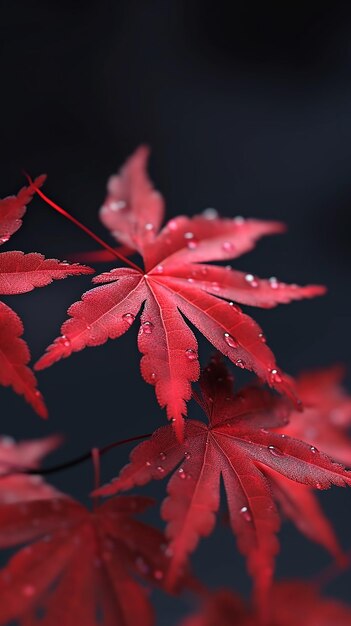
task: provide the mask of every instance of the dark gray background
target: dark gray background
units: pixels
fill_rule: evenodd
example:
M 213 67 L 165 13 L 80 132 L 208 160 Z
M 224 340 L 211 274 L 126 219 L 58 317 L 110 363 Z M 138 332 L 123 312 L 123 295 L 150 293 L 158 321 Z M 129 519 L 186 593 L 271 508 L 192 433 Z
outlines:
M 22 184 L 21 168 L 26 167 L 32 174 L 49 173 L 45 191 L 112 244 L 96 216 L 104 196 L 106 179 L 142 141 L 152 145 L 151 175 L 166 198 L 168 215 L 196 213 L 212 205 L 222 214 L 281 219 L 289 224 L 289 234 L 262 242 L 254 252 L 235 263 L 236 267 L 265 276 L 275 275 L 290 282 L 325 282 L 330 290 L 326 298 L 289 305 L 269 312 L 251 311 L 262 325 L 282 367 L 290 372 L 350 359 L 349 299 L 351 202 L 351 5 L 347 2 L 320 2 L 317 11 L 309 1 L 276 3 L 231 3 L 231 13 L 223 1 L 83 1 L 0 1 L 1 168 L 0 197 L 16 191 Z M 44 424 L 12 391 L 1 389 L 2 431 L 17 437 L 43 436 L 57 431 L 66 434 L 66 447 L 55 455 L 57 461 L 71 458 L 89 448 L 154 429 L 166 420 L 154 399 L 153 389 L 140 379 L 139 356 L 135 344 L 137 328 L 132 328 L 127 335 L 102 347 L 83 351 L 39 374 L 39 381 L 50 410 L 50 420 Z M 88 277 L 63 281 L 29 294 L 4 299 L 23 317 L 34 360 L 57 334 L 68 305 L 90 286 Z M 31 206 L 23 226 L 6 248 L 41 252 L 64 259 L 71 251 L 95 249 L 94 243 L 37 199 Z M 195 569 L 210 586 L 229 585 L 248 594 L 249 582 L 229 531 L 219 524 L 213 538 L 203 541 L 194 559 Z M 283 547 L 278 563 L 278 574 L 313 577 L 329 562 L 326 554 L 302 538 L 290 525 L 285 525 L 281 536 Z M 350 545 L 351 500 L 347 491 L 335 489 L 320 496 L 347 549 Z M 85 500 L 92 485 L 92 470 L 89 464 L 54 477 L 55 484 Z M 156 595 L 160 625 L 173 625 L 189 603 Z M 112 477 L 126 460 L 129 447 L 112 452 L 103 462 L 104 480 Z M 338 597 L 348 598 L 351 578 L 348 571 L 329 587 Z M 161 497 L 164 485 L 146 488 L 145 492 Z M 202 363 L 210 353 L 207 343 L 201 342 Z

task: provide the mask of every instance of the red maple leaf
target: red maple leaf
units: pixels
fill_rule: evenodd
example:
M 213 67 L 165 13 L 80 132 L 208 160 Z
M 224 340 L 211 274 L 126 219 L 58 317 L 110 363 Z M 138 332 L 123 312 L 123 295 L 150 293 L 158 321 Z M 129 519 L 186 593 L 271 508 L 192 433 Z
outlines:
M 351 466 L 351 443 L 348 432 L 351 421 L 351 398 L 341 386 L 341 381 L 344 375 L 343 368 L 336 366 L 332 367 L 303 373 L 297 378 L 296 385 L 297 393 L 304 406 L 304 413 L 292 411 L 289 417 L 289 422 L 278 430 L 284 434 L 310 443 L 314 450 L 319 449 L 333 458 L 347 466 Z M 343 563 L 344 559 L 331 524 L 324 514 L 312 488 L 306 485 L 294 484 L 283 476 L 275 476 L 271 474 L 272 484 L 275 497 L 279 502 L 283 511 L 308 538 L 320 543 Z
M 281 391 L 289 391 L 290 383 L 277 367 L 274 356 L 266 343 L 261 328 L 232 301 L 264 308 L 324 293 L 324 288 L 319 286 L 300 287 L 279 282 L 274 278 L 266 280 L 228 268 L 207 264 L 212 261 L 226 261 L 237 257 L 253 248 L 259 237 L 284 231 L 281 223 L 249 219 L 219 219 L 211 213 L 191 218 L 181 216 L 171 220 L 161 231 L 165 203 L 159 193 L 154 190 L 146 172 L 148 148 L 140 147 L 117 175 L 109 179 L 108 194 L 100 214 L 102 220 L 116 239 L 142 256 L 145 270 L 141 270 L 133 264 L 133 269 L 123 268 L 99 275 L 92 281 L 100 286 L 85 293 L 81 301 L 72 305 L 68 312 L 71 318 L 62 325 L 62 336 L 56 339 L 36 365 L 36 369 L 43 369 L 56 361 L 88 346 L 97 346 L 120 336 L 129 329 L 143 305 L 138 345 L 142 353 L 141 370 L 144 379 L 155 386 L 157 398 L 162 407 L 166 406 L 168 418 L 174 420 L 178 436 L 182 437 L 183 417 L 186 413 L 186 402 L 191 396 L 191 383 L 199 377 L 198 348 L 196 338 L 184 319 L 188 320 L 219 350 L 239 367 L 253 370 L 264 380 Z
M 162 518 L 167 521 L 166 533 L 170 542 L 169 548 L 171 555 L 168 583 L 171 587 L 188 556 L 195 548 L 200 537 L 209 535 L 213 530 L 220 497 L 220 480 L 222 476 L 228 503 L 230 524 L 237 537 L 239 550 L 247 557 L 248 569 L 254 579 L 258 601 L 263 605 L 273 574 L 274 558 L 278 550 L 277 533 L 280 521 L 272 493 L 273 477 L 285 476 L 293 487 L 297 481 L 324 490 L 332 484 L 343 486 L 351 483 L 351 473 L 306 443 L 274 431 L 276 427 L 286 421 L 286 408 L 282 401 L 261 388 L 248 388 L 235 395 L 232 391 L 232 380 L 219 358 L 214 358 L 201 376 L 202 397 L 198 399 L 208 417 L 209 425 L 193 420 L 186 420 L 184 446 L 179 442 L 170 426 L 158 429 L 149 440 L 137 446 L 131 453 L 130 462 L 113 482 L 99 490 L 98 494 L 107 495 L 148 483 L 151 479 L 161 479 L 174 471 L 167 488 L 168 496 L 162 507 Z
M 344 369 L 338 365 L 332 367 L 304 372 L 296 379 L 296 390 L 304 406 L 303 416 L 293 410 L 289 417 L 289 422 L 284 428 L 284 433 L 307 441 L 347 466 L 351 466 L 351 441 L 349 435 L 349 430 L 351 423 L 351 397 L 343 387 L 341 383 L 344 376 Z
M 13 620 L 20 620 L 22 624 L 48 626 L 138 626 L 150 626 L 154 623 L 153 612 L 145 590 L 137 580 L 141 578 L 150 583 L 162 586 L 167 559 L 163 534 L 133 517 L 142 512 L 151 504 L 150 499 L 136 496 L 111 499 L 91 512 L 79 503 L 63 496 L 49 500 L 40 500 L 0 506 L 0 547 L 5 548 L 30 543 L 27 547 L 20 549 L 0 573 L 0 625 Z
M 340 601 L 335 599 L 321 596 L 318 588 L 306 581 L 293 580 L 275 583 L 272 589 L 270 608 L 271 618 L 264 623 L 268 626 L 296 626 L 300 625 L 307 626 L 349 626 L 351 622 L 351 607 Z M 261 617 L 254 609 L 245 606 L 244 602 L 239 597 L 228 590 L 222 590 L 211 594 L 207 597 L 201 609 L 193 615 L 183 620 L 179 626 L 234 626 L 257 626 L 262 623 Z
M 30 475 L 25 472 L 29 469 L 37 469 L 42 458 L 54 450 L 61 443 L 61 437 L 57 436 L 52 436 L 42 439 L 23 441 L 17 443 L 10 437 L 4 436 L 0 438 L 0 505 L 5 504 L 50 498 L 54 497 L 58 493 L 54 487 L 43 481 L 41 476 L 37 475 Z
M 6 386 L 12 386 L 15 392 L 22 395 L 42 417 L 47 417 L 47 410 L 41 394 L 37 388 L 37 382 L 32 370 L 27 366 L 31 356 L 26 342 L 22 339 L 23 325 L 16 312 L 0 301 L 0 384 Z M 63 279 L 70 275 L 87 274 L 94 272 L 90 268 L 77 264 L 71 264 L 53 259 L 45 259 L 43 255 L 38 253 L 25 254 L 18 251 L 0 253 L 0 295 L 10 295 L 24 293 L 49 284 L 55 279 Z M 26 207 L 35 192 L 34 187 L 29 186 L 21 189 L 17 196 L 10 196 L 0 200 L 0 244 L 7 242 L 12 234 L 20 228 Z M 46 177 L 41 176 L 35 180 L 35 188 L 41 187 Z

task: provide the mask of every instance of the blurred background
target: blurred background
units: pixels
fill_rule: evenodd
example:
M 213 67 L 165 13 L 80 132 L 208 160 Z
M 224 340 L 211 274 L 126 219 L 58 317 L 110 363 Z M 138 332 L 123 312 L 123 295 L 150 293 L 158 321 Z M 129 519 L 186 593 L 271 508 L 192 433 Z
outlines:
M 305 369 L 340 362 L 350 366 L 351 333 L 349 324 L 351 251 L 351 3 L 334 1 L 308 2 L 225 2 L 221 0 L 135 1 L 1 0 L 0 5 L 0 107 L 0 197 L 16 192 L 23 184 L 22 167 L 34 175 L 47 171 L 46 193 L 112 244 L 96 215 L 105 195 L 106 179 L 142 141 L 152 146 L 151 177 L 166 199 L 168 216 L 184 213 L 192 215 L 212 206 L 223 216 L 239 215 L 283 220 L 290 227 L 286 235 L 261 241 L 256 250 L 235 263 L 236 268 L 297 283 L 322 282 L 330 289 L 327 297 L 280 307 L 272 311 L 251 311 L 255 319 L 261 324 L 282 368 L 293 374 Z M 52 457 L 52 462 L 67 460 L 93 447 L 149 431 L 166 422 L 150 387 L 140 379 L 135 327 L 118 340 L 77 354 L 39 374 L 40 387 L 49 405 L 50 419 L 44 423 L 10 390 L 0 388 L 2 432 L 17 438 L 43 436 L 56 431 L 65 435 L 67 445 Z M 90 287 L 90 277 L 64 280 L 22 296 L 3 298 L 22 316 L 33 359 L 37 359 L 58 332 L 68 306 Z M 40 252 L 63 259 L 72 252 L 93 250 L 96 245 L 37 198 L 29 208 L 22 227 L 5 248 Z M 225 585 L 249 595 L 250 584 L 228 528 L 218 522 L 214 536 L 202 542 L 193 560 L 195 571 L 212 587 Z M 288 523 L 281 532 L 282 550 L 278 560 L 278 575 L 315 577 L 329 562 L 328 555 L 305 539 Z M 345 549 L 350 548 L 351 494 L 336 488 L 320 495 L 326 511 L 333 520 Z M 91 463 L 54 476 L 53 483 L 86 502 L 92 485 Z M 159 625 L 173 626 L 192 604 L 190 598 L 170 599 L 155 593 Z M 127 445 L 103 458 L 103 481 L 116 475 L 130 453 Z M 348 600 L 351 581 L 350 570 L 329 585 L 332 594 Z M 166 485 L 158 484 L 142 491 L 160 498 Z M 209 345 L 200 341 L 202 364 L 211 352 Z M 159 525 L 157 508 L 148 518 Z M 249 377 L 235 372 L 239 383 Z

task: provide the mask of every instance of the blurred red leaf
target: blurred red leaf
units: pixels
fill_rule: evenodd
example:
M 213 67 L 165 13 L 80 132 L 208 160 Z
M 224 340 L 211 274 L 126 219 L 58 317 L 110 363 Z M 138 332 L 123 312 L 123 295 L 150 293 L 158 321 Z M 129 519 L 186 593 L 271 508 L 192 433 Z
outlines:
M 47 410 L 42 396 L 37 387 L 37 382 L 33 372 L 28 366 L 30 354 L 27 344 L 22 338 L 23 330 L 23 325 L 17 314 L 5 304 L 0 301 L 0 384 L 4 386 L 11 386 L 16 393 L 24 396 L 38 414 L 42 417 L 47 417 Z M 0 295 L 24 293 L 49 284 L 55 279 L 63 279 L 70 275 L 87 274 L 94 272 L 90 268 L 53 259 L 45 259 L 43 255 L 36 253 L 25 254 L 18 251 L 0 253 Z M 29 186 L 22 189 L 17 196 L 10 196 L 0 201 L 0 245 L 6 243 L 12 234 L 20 228 L 27 205 L 32 198 L 35 191 L 33 187 Z M 35 180 L 35 187 L 40 187 L 46 179 L 44 175 Z
M 319 590 L 306 581 L 293 580 L 274 584 L 272 590 L 270 608 L 271 618 L 265 623 L 270 626 L 349 626 L 351 622 L 351 607 L 338 600 L 321 596 Z M 258 626 L 263 623 L 255 610 L 245 606 L 241 599 L 229 591 L 223 590 L 212 594 L 208 597 L 199 611 L 183 620 L 179 626 L 234 626 Z
M 57 448 L 61 441 L 61 437 L 57 436 L 53 436 L 42 439 L 23 441 L 17 443 L 10 437 L 5 436 L 0 438 L 0 505 L 5 504 L 50 498 L 57 496 L 58 492 L 54 487 L 43 481 L 42 477 L 38 475 L 30 475 L 24 472 L 29 469 L 39 469 L 41 459 Z
M 150 626 L 154 623 L 153 612 L 146 591 L 140 584 L 139 579 L 162 587 L 167 560 L 164 550 L 164 536 L 158 531 L 137 520 L 133 516 L 144 511 L 151 502 L 148 498 L 136 497 L 119 497 L 108 501 L 91 512 L 79 503 L 63 495 L 49 500 L 38 500 L 0 506 L 0 548 L 11 547 L 30 542 L 28 546 L 19 550 L 0 573 L 0 624 L 6 624 L 12 620 L 20 620 L 21 624 L 48 626 L 95 626 L 102 623 L 106 626 Z

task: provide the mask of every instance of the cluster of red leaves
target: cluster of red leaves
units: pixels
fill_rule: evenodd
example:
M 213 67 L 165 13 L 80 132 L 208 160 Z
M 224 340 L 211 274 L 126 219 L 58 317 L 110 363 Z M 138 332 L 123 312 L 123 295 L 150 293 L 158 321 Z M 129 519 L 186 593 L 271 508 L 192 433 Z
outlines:
M 0 488 L 0 548 L 9 548 L 26 543 L 0 572 L 0 625 L 17 619 L 27 626 L 95 626 L 102 624 L 109 626 L 151 626 L 154 622 L 153 610 L 148 598 L 147 588 L 139 583 L 162 587 L 168 561 L 165 538 L 161 532 L 134 518 L 154 502 L 148 498 L 133 496 L 114 498 L 90 511 L 79 503 L 43 482 L 39 476 L 29 476 L 21 472 L 21 467 L 37 467 L 39 459 L 57 446 L 58 438 L 16 444 L 7 438 L 0 441 Z M 17 468 L 18 472 L 8 475 L 9 468 Z M 181 584 L 186 584 L 184 575 Z
M 185 585 L 194 588 L 192 580 L 186 575 L 188 555 L 195 549 L 199 538 L 212 532 L 219 505 L 219 483 L 222 476 L 226 492 L 231 525 L 255 582 L 257 602 L 249 609 L 236 597 L 228 592 L 211 595 L 203 611 L 187 620 L 182 626 L 226 626 L 233 623 L 244 626 L 258 625 L 264 614 L 266 626 L 296 626 L 299 622 L 311 626 L 347 625 L 351 610 L 337 602 L 319 599 L 315 588 L 302 583 L 272 584 L 274 558 L 278 548 L 276 535 L 279 525 L 278 503 L 303 531 L 341 557 L 341 552 L 328 522 L 321 511 L 312 489 L 351 483 L 351 474 L 315 447 L 287 434 L 293 427 L 308 429 L 318 414 L 321 436 L 317 441 L 321 447 L 328 441 L 328 429 L 333 432 L 333 421 L 337 414 L 339 434 L 344 439 L 344 454 L 351 453 L 351 443 L 346 434 L 351 417 L 350 398 L 339 385 L 341 371 L 334 368 L 302 375 L 297 384 L 306 402 L 313 397 L 313 404 L 303 413 L 293 413 L 287 424 L 288 407 L 285 401 L 257 386 L 248 387 L 235 394 L 232 389 L 232 379 L 220 358 L 212 359 L 200 378 L 201 396 L 196 396 L 207 416 L 210 425 L 192 419 L 186 422 L 184 444 L 178 441 L 171 425 L 162 427 L 147 441 L 135 447 L 131 455 L 131 462 L 110 485 L 100 489 L 93 495 L 112 494 L 173 473 L 168 486 L 168 496 L 162 507 L 162 516 L 167 521 L 166 535 L 134 518 L 152 502 L 148 498 L 137 496 L 119 496 L 88 509 L 45 483 L 37 476 L 29 476 L 22 470 L 37 467 L 39 460 L 57 445 L 58 438 L 16 444 L 6 437 L 0 440 L 0 518 L 0 547 L 7 548 L 25 544 L 0 573 L 0 625 L 16 619 L 31 626 L 83 625 L 134 626 L 154 624 L 153 611 L 144 587 L 140 583 L 178 591 Z M 306 490 L 315 502 L 315 509 L 306 505 Z M 325 539 L 328 527 L 329 544 Z
M 274 584 L 272 591 L 272 614 L 267 626 L 351 626 L 351 608 L 343 603 L 334 599 L 321 597 L 318 589 L 304 581 L 297 581 L 293 580 Z M 181 622 L 180 626 L 257 626 L 260 622 L 260 617 L 255 610 L 245 605 L 241 598 L 228 591 L 224 590 L 210 595 L 199 612 Z
M 291 382 L 277 367 L 275 359 L 260 328 L 253 319 L 242 311 L 236 303 L 267 308 L 303 298 L 308 298 L 325 293 L 322 286 L 300 287 L 279 282 L 276 278 L 265 280 L 226 267 L 211 265 L 207 262 L 234 259 L 253 248 L 257 240 L 266 235 L 280 233 L 285 229 L 281 223 L 239 218 L 219 219 L 212 211 L 192 218 L 181 216 L 171 220 L 160 231 L 164 210 L 164 202 L 160 194 L 154 190 L 146 172 L 148 150 L 142 147 L 128 160 L 119 175 L 111 177 L 108 184 L 108 194 L 99 216 L 116 240 L 142 255 L 144 269 L 117 268 L 94 277 L 93 282 L 100 286 L 85 293 L 81 301 L 72 305 L 69 310 L 70 319 L 63 324 L 60 337 L 56 339 L 36 365 L 36 369 L 42 369 L 65 357 L 88 346 L 97 346 L 122 335 L 130 328 L 142 306 L 138 346 L 142 354 L 141 371 L 146 382 L 154 385 L 160 406 L 167 408 L 168 419 L 173 420 L 179 439 L 183 434 L 183 417 L 186 413 L 186 402 L 191 396 L 191 383 L 199 378 L 198 345 L 194 334 L 185 321 L 184 316 L 220 351 L 239 367 L 253 370 L 260 378 L 279 390 L 294 395 Z
M 109 495 L 145 484 L 154 479 L 161 479 L 172 473 L 167 489 L 168 495 L 161 508 L 162 518 L 167 522 L 166 533 L 169 540 L 170 566 L 167 577 L 168 586 L 172 587 L 189 555 L 196 547 L 200 537 L 209 535 L 214 530 L 215 516 L 219 509 L 220 481 L 222 476 L 226 494 L 231 528 L 237 537 L 238 547 L 247 559 L 248 569 L 254 580 L 258 604 L 265 606 L 274 571 L 274 560 L 279 547 L 276 535 L 280 524 L 280 518 L 276 503 L 293 519 L 302 532 L 323 544 L 341 559 L 342 554 L 332 529 L 320 509 L 312 489 L 327 489 L 331 484 L 344 486 L 351 483 L 351 473 L 314 446 L 278 430 L 288 430 L 286 402 L 259 387 L 249 387 L 234 395 L 232 389 L 232 377 L 219 358 L 215 356 L 200 378 L 201 395 L 198 400 L 207 416 L 208 424 L 193 420 L 186 420 L 184 443 L 179 442 L 170 425 L 158 429 L 149 440 L 137 446 L 131 453 L 130 462 L 113 482 L 98 491 L 103 495 Z
M 351 445 L 347 432 L 351 419 L 351 401 L 340 385 L 342 373 L 339 368 L 304 374 L 295 382 L 281 372 L 259 326 L 236 303 L 266 307 L 323 294 L 324 287 L 288 285 L 273 278 L 263 280 L 210 262 L 231 260 L 252 249 L 259 237 L 283 231 L 281 223 L 239 219 L 219 219 L 212 209 L 195 218 L 177 217 L 162 227 L 164 200 L 154 189 L 146 173 L 148 150 L 141 147 L 109 182 L 107 197 L 101 211 L 102 221 L 127 252 L 139 252 L 145 265 L 113 269 L 92 279 L 99 286 L 85 293 L 81 301 L 72 305 L 61 333 L 35 367 L 41 369 L 88 346 L 99 345 L 126 332 L 142 309 L 138 345 L 142 354 L 141 369 L 144 379 L 155 386 L 157 399 L 174 425 L 164 426 L 132 451 L 129 463 L 112 483 L 94 491 L 92 511 L 32 475 L 40 459 L 58 444 L 57 437 L 15 445 L 7 437 L 0 441 L 0 548 L 19 548 L 0 573 L 0 625 L 16 620 L 26 626 L 98 626 L 150 626 L 155 623 L 147 589 L 155 584 L 168 591 L 199 587 L 189 575 L 189 558 L 201 538 L 212 533 L 220 503 L 220 482 L 224 484 L 230 525 L 254 582 L 254 607 L 248 608 L 227 591 L 210 596 L 203 611 L 184 622 L 182 626 L 224 626 L 234 623 L 245 626 L 263 623 L 267 626 L 332 626 L 350 623 L 351 610 L 333 601 L 320 599 L 314 587 L 295 582 L 274 585 L 273 578 L 281 514 L 291 519 L 304 535 L 318 542 L 342 563 L 344 558 L 333 529 L 318 503 L 315 490 L 351 484 L 351 473 L 338 463 L 351 464 Z M 0 304 L 0 384 L 11 385 L 43 416 L 47 413 L 32 371 L 28 367 L 29 351 L 21 336 L 24 328 L 16 314 L 4 304 Z M 4 295 L 23 293 L 66 276 L 93 272 L 89 267 L 44 258 L 38 253 L 7 252 L 0 254 L 0 290 Z M 234 393 L 232 377 L 219 356 L 213 358 L 200 377 L 200 394 L 190 387 L 200 376 L 197 339 L 185 320 L 194 325 L 218 350 L 240 368 L 254 371 L 258 383 Z M 114 495 L 171 474 L 161 514 L 166 524 L 165 535 L 136 518 L 152 503 L 146 497 Z M 4 243 L 18 228 L 35 189 L 43 198 L 41 177 L 14 197 L 0 201 L 0 243 Z M 192 393 L 205 413 L 208 423 L 184 418 Z M 295 400 L 298 396 L 306 407 L 304 412 L 293 409 L 286 399 L 262 387 L 263 382 Z M 100 505 L 96 499 L 104 494 L 116 496 Z
M 47 417 L 47 410 L 41 394 L 37 387 L 37 382 L 33 372 L 28 366 L 30 354 L 27 344 L 22 338 L 23 330 L 23 325 L 17 314 L 6 304 L 0 301 L 0 384 L 7 386 L 11 385 L 16 393 L 23 395 L 41 417 Z M 94 272 L 90 268 L 77 264 L 71 264 L 53 259 L 46 259 L 41 253 L 33 253 L 25 254 L 19 251 L 0 252 L 0 295 L 22 294 L 47 285 L 56 279 L 63 279 L 70 275 L 87 274 Z M 0 245 L 4 245 L 21 226 L 26 207 L 33 197 L 34 187 L 23 187 L 17 196 L 10 196 L 0 200 Z M 46 177 L 42 176 L 35 180 L 35 187 L 39 188 L 43 183 Z

